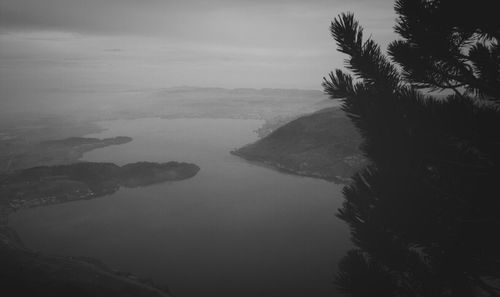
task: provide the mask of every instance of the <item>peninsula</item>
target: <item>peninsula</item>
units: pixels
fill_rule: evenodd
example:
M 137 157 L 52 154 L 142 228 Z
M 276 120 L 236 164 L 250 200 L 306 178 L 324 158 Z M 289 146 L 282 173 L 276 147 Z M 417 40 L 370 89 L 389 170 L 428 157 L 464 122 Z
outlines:
M 298 118 L 274 130 L 268 135 L 253 143 L 230 152 L 247 160 L 263 164 L 282 171 L 298 175 L 320 178 L 338 183 L 348 183 L 352 175 L 367 164 L 367 160 L 363 157 L 359 148 L 361 141 L 360 136 L 351 122 L 339 107 L 331 107 Z
M 46 166 L 36 167 L 0 175 L 0 205 L 14 209 L 85 199 L 90 199 L 114 193 L 122 186 L 127 187 L 138 187 L 168 181 L 187 179 L 197 174 L 200 168 L 195 164 L 175 162 L 160 163 L 146 162 L 140 162 L 127 164 L 121 167 L 112 163 L 82 162 L 68 165 Z
M 112 163 L 81 162 L 68 165 L 42 166 L 0 174 L 0 261 L 2 268 L 0 272 L 0 293 L 8 292 L 12 296 L 86 296 L 119 297 L 124 296 L 169 297 L 168 288 L 156 285 L 149 279 L 143 279 L 129 273 L 120 272 L 109 268 L 98 260 L 86 258 L 44 255 L 26 248 L 22 243 L 16 232 L 8 226 L 8 215 L 14 211 L 23 208 L 61 203 L 83 199 L 91 199 L 115 193 L 120 187 L 138 187 L 168 181 L 177 181 L 195 176 L 200 169 L 196 164 L 173 162 L 162 163 L 142 162 L 128 164 L 120 167 Z M 82 140 L 70 140 L 68 145 L 72 146 Z

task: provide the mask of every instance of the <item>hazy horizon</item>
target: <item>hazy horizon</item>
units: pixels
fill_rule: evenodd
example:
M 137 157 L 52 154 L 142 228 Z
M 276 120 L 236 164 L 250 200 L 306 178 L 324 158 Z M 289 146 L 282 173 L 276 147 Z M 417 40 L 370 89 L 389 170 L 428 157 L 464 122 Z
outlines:
M 336 46 L 330 35 L 329 26 L 334 17 L 345 11 L 353 11 L 371 36 L 384 47 L 394 36 L 392 25 L 395 18 L 392 1 L 316 1 L 310 2 L 273 0 L 269 1 L 155 1 L 111 0 L 97 1 L 54 0 L 0 0 L 0 104 L 4 109 L 15 105 L 17 109 L 41 107 L 62 92 L 68 97 L 80 92 L 119 91 L 135 89 L 149 89 L 188 86 L 234 88 L 275 88 L 320 90 L 322 79 L 331 69 L 342 67 L 344 57 L 336 51 Z
M 353 126 L 339 108 L 340 102 L 329 99 L 321 87 L 322 79 L 333 69 L 343 67 L 343 59 L 330 35 L 330 22 L 341 12 L 353 11 L 383 47 L 393 38 L 392 24 L 395 17 L 391 1 L 378 1 L 220 0 L 209 1 L 195 0 L 0 0 L 0 197 L 0 254 L 12 250 L 17 254 L 0 259 L 9 286 L 21 283 L 15 290 L 62 296 L 57 290 L 68 290 L 85 296 L 84 290 L 119 292 L 102 296 L 136 296 L 130 288 L 139 288 L 148 296 L 284 296 L 337 296 L 332 280 L 337 270 L 336 264 L 350 247 L 348 227 L 333 214 L 342 204 L 342 185 L 364 160 L 357 149 L 359 140 L 352 134 Z M 254 163 L 236 151 L 297 120 L 300 125 L 296 137 L 304 140 L 286 164 Z M 24 180 L 24 172 L 41 170 L 43 174 L 33 180 Z M 14 235 L 23 240 L 22 249 L 12 248 Z M 319 129 L 321 135 L 306 136 L 310 125 Z M 302 123 L 304 117 L 314 116 L 311 124 Z M 335 139 L 335 144 L 325 146 L 325 139 Z M 326 127 L 334 127 L 337 134 L 327 132 Z M 9 179 L 20 171 L 22 179 Z M 31 250 L 36 251 L 36 259 L 31 259 Z

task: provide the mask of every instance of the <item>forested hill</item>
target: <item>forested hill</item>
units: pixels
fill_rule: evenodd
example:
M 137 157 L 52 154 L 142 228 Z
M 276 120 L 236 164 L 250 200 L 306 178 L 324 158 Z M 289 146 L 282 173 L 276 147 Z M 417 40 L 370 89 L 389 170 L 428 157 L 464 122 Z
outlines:
M 299 118 L 288 123 L 256 142 L 245 146 L 234 151 L 232 153 L 248 160 L 260 162 L 275 168 L 295 174 L 320 178 L 337 182 L 348 182 L 352 174 L 364 166 L 367 161 L 362 157 L 359 147 L 361 140 L 360 136 L 351 122 L 345 115 L 343 111 L 336 107 L 331 107 Z

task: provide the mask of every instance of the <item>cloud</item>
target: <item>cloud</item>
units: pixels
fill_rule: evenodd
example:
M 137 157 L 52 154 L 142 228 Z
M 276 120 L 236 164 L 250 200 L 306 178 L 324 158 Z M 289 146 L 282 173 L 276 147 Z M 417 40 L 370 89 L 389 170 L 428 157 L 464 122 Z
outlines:
M 181 34 L 194 33 L 198 30 L 205 32 L 203 25 L 223 23 L 225 17 L 232 18 L 237 26 L 239 17 L 246 15 L 256 20 L 249 25 L 258 25 L 258 22 L 264 20 L 268 23 L 274 22 L 278 23 L 287 19 L 312 19 L 326 13 L 333 17 L 342 10 L 350 10 L 369 11 L 372 17 L 380 16 L 385 17 L 383 10 L 391 9 L 387 6 L 388 0 L 367 1 L 329 0 L 301 1 L 295 0 L 193 0 L 54 0 L 0 0 L 0 27 L 6 30 L 49 30 L 96 34 L 157 34 L 161 33 L 172 34 L 177 32 Z
M 343 56 L 337 53 L 329 31 L 330 21 L 341 12 L 353 11 L 367 32 L 383 45 L 394 38 L 392 31 L 394 15 L 391 0 L 176 0 L 0 0 L 0 76 L 8 78 L 0 83 L 1 95 L 22 93 L 27 87 L 53 89 L 63 84 L 67 87 L 86 86 L 106 83 L 142 86 L 203 85 L 234 87 L 280 87 L 319 88 L 322 77 L 332 69 L 342 67 Z
M 52 30 L 99 34 L 140 33 L 142 29 L 152 30 L 144 26 L 152 19 L 158 19 L 162 11 L 169 8 L 167 1 L 163 3 L 156 1 L 146 1 L 142 4 L 138 1 L 122 0 L 87 0 L 83 1 L 69 0 L 0 0 L 0 26 L 8 30 Z

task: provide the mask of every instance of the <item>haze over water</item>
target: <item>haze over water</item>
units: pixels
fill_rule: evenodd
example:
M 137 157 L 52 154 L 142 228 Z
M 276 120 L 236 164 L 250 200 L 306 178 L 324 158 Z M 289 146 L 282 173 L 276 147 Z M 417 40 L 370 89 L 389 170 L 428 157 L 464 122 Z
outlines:
M 89 1 L 71 0 L 1 0 L 0 8 L 0 111 L 21 111 L 44 112 L 93 108 L 99 108 L 99 101 L 107 101 L 112 94 L 97 97 L 101 100 L 93 100 L 89 93 L 183 86 L 200 86 L 234 88 L 278 88 L 321 89 L 322 78 L 333 68 L 341 67 L 344 57 L 336 51 L 328 29 L 333 18 L 341 12 L 355 11 L 360 20 L 384 44 L 393 39 L 392 24 L 394 17 L 391 1 L 382 0 L 372 1 L 324 0 L 305 1 L 196 0 L 170 1 L 94 0 Z
M 85 154 L 83 160 L 122 164 L 140 161 L 164 162 L 168 161 L 191 162 L 202 168 L 192 179 L 133 189 L 122 188 L 111 196 L 18 211 L 9 217 L 9 224 L 18 232 L 28 248 L 50 254 L 93 257 L 117 269 L 152 278 L 159 284 L 168 284 L 174 296 L 332 296 L 336 294 L 332 282 L 340 258 L 350 246 L 347 226 L 334 216 L 342 201 L 341 186 L 317 179 L 294 176 L 249 163 L 228 152 L 258 139 L 255 131 L 267 120 L 307 113 L 331 106 L 331 102 L 320 92 L 322 79 L 332 69 L 341 67 L 344 57 L 336 51 L 328 29 L 333 18 L 341 12 L 353 11 L 383 46 L 393 39 L 392 26 L 394 15 L 391 1 L 317 0 L 313 1 L 195 0 L 174 1 L 170 0 L 0 0 L 0 123 L 9 123 L 7 131 L 0 131 L 0 137 L 28 143 L 79 136 L 85 131 L 95 131 L 94 120 L 112 120 L 98 123 L 107 130 L 86 137 L 131 136 L 133 142 L 99 149 Z M 178 86 L 223 87 L 231 90 L 194 88 Z M 261 90 L 265 88 L 294 90 Z
M 321 180 L 294 176 L 251 164 L 230 154 L 230 150 L 256 140 L 255 130 L 263 124 L 258 120 L 210 119 L 173 119 L 145 118 L 134 120 L 116 120 L 99 123 L 108 130 L 88 136 L 101 138 L 119 135 L 130 135 L 134 140 L 127 144 L 99 149 L 86 154 L 84 160 L 115 162 L 119 164 L 138 161 L 166 161 L 175 160 L 197 163 L 202 170 L 193 178 L 179 182 L 166 183 L 135 189 L 121 189 L 113 195 L 97 199 L 23 210 L 10 216 L 10 224 L 17 230 L 27 246 L 45 253 L 94 257 L 117 269 L 151 277 L 158 283 L 168 284 L 174 296 L 315 296 L 336 295 L 332 283 L 338 260 L 350 246 L 347 227 L 334 215 L 342 200 L 341 186 Z

